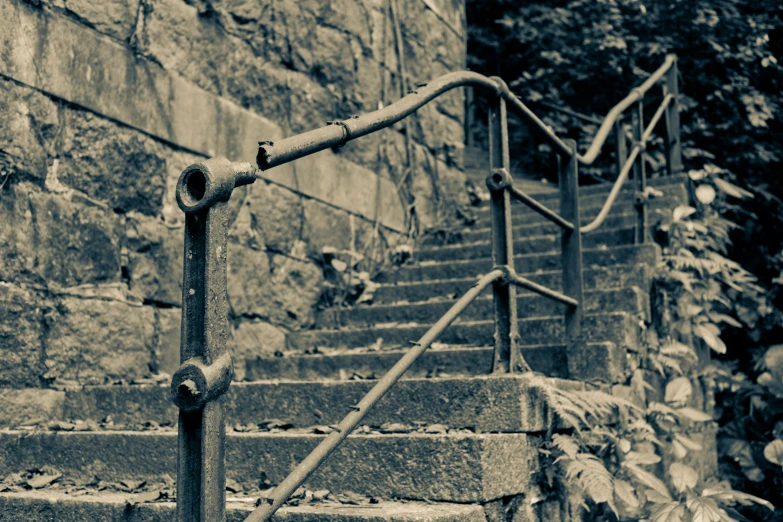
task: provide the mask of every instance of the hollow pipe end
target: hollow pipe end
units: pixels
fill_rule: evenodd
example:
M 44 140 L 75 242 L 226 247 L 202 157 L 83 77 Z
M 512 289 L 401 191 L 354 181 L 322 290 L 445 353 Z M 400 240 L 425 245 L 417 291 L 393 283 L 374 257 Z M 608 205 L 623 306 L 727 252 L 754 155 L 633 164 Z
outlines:
M 176 197 L 179 207 L 186 213 L 194 213 L 210 207 L 216 202 L 228 200 L 236 184 L 238 176 L 233 164 L 225 158 L 213 158 L 189 166 L 182 172 L 177 183 L 176 192 Z
M 493 169 L 486 179 L 486 184 L 490 191 L 497 191 L 502 190 L 511 186 L 513 181 L 509 173 L 504 169 Z
M 212 365 L 206 365 L 201 358 L 196 357 L 188 360 L 174 373 L 170 387 L 170 395 L 172 400 L 178 408 L 184 411 L 195 411 L 204 408 L 207 403 L 218 398 L 228 390 L 233 374 L 232 362 L 228 353 L 214 361 Z

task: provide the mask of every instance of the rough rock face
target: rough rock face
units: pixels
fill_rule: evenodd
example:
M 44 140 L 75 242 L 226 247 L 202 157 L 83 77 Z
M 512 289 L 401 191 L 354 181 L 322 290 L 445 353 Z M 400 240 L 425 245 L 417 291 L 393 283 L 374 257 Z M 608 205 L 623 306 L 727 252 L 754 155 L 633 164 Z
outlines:
M 97 299 L 73 297 L 66 297 L 59 301 L 55 312 L 48 317 L 49 329 L 46 344 L 46 378 L 93 384 L 102 383 L 107 379 L 130 379 L 143 377 L 150 372 L 151 355 L 155 344 L 154 311 L 151 307 L 132 305 L 108 299 Z
M 6 68 L 0 86 L 0 270 L 0 389 L 140 378 L 159 372 L 172 373 L 178 366 L 184 219 L 175 199 L 175 184 L 184 167 L 203 159 L 209 151 L 173 141 L 183 130 L 156 135 L 158 127 L 120 118 L 130 92 L 115 81 L 166 94 L 165 82 L 186 82 L 217 106 L 233 106 L 223 114 L 251 111 L 292 134 L 388 104 L 402 96 L 397 48 L 404 50 L 408 88 L 465 65 L 461 1 L 441 0 L 434 2 L 451 27 L 435 16 L 423 2 L 400 1 L 400 26 L 405 42 L 396 42 L 385 3 L 378 0 L 301 1 L 237 0 L 110 0 L 98 3 L 86 0 L 11 1 L 4 9 L 7 24 L 25 20 L 39 24 L 41 41 L 79 42 L 90 36 L 90 49 L 53 73 L 42 63 L 36 65 L 40 82 Z M 379 245 L 394 246 L 405 230 L 401 207 L 413 203 L 421 230 L 454 216 L 454 207 L 465 204 L 464 177 L 459 169 L 462 143 L 462 91 L 453 91 L 411 118 L 408 125 L 416 167 L 409 175 L 403 125 L 354 141 L 322 158 L 300 163 L 290 183 L 271 177 L 235 191 L 230 202 L 229 289 L 232 351 L 238 380 L 244 377 L 244 360 L 284 348 L 285 332 L 311 327 L 324 280 L 321 255 L 325 247 L 356 251 L 374 258 L 383 254 Z M 339 183 L 318 183 L 330 169 L 352 180 L 376 173 L 392 188 L 404 178 L 405 189 L 389 201 L 397 206 L 399 229 L 376 227 L 372 213 L 350 207 L 351 199 L 375 200 L 367 195 L 374 182 L 345 197 Z M 121 53 L 130 56 L 123 67 L 112 69 L 91 61 Z M 137 115 L 157 115 L 166 95 L 149 101 Z M 81 100 L 102 99 L 96 106 L 48 93 L 67 92 Z M 57 407 L 57 397 L 29 411 Z M 78 90 L 91 84 L 100 91 L 88 95 Z M 114 46 L 111 55 L 98 52 L 101 46 Z M 33 58 L 47 56 L 45 50 L 34 49 Z M 0 46 L 13 44 L 0 38 Z
M 7 283 L 0 283 L 0 343 L 3 347 L 0 362 L 0 386 L 16 387 L 38 386 L 43 367 L 42 354 L 43 329 L 42 310 L 43 303 L 32 291 Z

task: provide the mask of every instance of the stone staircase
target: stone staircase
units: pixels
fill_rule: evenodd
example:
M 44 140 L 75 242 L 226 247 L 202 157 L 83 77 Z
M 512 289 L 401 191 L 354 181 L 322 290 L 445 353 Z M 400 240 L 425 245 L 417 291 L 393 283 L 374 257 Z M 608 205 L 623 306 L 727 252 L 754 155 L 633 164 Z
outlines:
M 513 520 L 561 520 L 558 502 L 534 502 L 539 441 L 550 420 L 544 404 L 525 374 L 490 377 L 493 329 L 491 292 L 485 293 L 463 314 L 367 417 L 364 424 L 321 467 L 274 520 L 299 521 L 452 521 L 469 522 L 511 520 L 511 511 L 519 511 Z M 229 520 L 242 520 L 271 486 L 280 482 L 315 446 L 419 336 L 447 310 L 454 299 L 491 268 L 488 208 L 477 208 L 477 222 L 443 244 L 433 237 L 414 254 L 414 261 L 385 276 L 372 305 L 322 311 L 315 329 L 288 335 L 288 352 L 248 362 L 247 381 L 233 384 L 225 398 L 227 417 L 226 467 L 229 490 Z M 0 521 L 111 521 L 160 522 L 174 520 L 172 477 L 176 477 L 176 411 L 165 383 L 91 387 L 67 391 L 61 411 L 37 424 L 0 431 L 0 478 L 9 476 L 0 487 Z M 640 321 L 649 319 L 649 276 L 659 254 L 655 244 L 634 245 L 633 191 L 625 189 L 601 230 L 585 237 L 583 257 L 586 313 L 583 329 L 587 345 L 576 353 L 567 353 L 563 343 L 562 306 L 532 293 L 518 296 L 523 355 L 536 372 L 573 381 L 597 381 L 608 385 L 625 382 L 639 347 Z M 517 273 L 554 289 L 561 287 L 558 229 L 519 204 L 513 209 Z M 687 200 L 684 177 L 650 179 L 665 196 L 651 201 L 649 216 L 654 223 L 659 210 Z M 598 185 L 581 190 L 582 219 L 587 223 L 596 215 L 609 189 Z M 539 200 L 557 209 L 557 194 L 542 194 Z

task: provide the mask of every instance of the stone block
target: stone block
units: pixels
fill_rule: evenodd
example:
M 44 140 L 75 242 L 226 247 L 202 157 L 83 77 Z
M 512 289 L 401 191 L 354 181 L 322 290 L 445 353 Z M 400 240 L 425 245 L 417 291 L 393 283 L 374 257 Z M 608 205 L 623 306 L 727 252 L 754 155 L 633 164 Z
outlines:
M 57 313 L 49 317 L 46 344 L 46 378 L 80 382 L 84 384 L 101 384 L 110 380 L 139 378 L 149 375 L 154 345 L 154 311 L 151 307 L 133 306 L 119 301 L 104 299 L 84 299 L 73 297 L 65 297 L 57 304 Z
M 86 202 L 75 196 L 61 196 L 31 191 L 27 193 L 36 233 L 31 238 L 36 258 L 35 272 L 44 279 L 65 286 L 119 281 L 120 275 L 119 220 L 115 213 Z
M 431 11 L 415 0 L 402 0 L 399 5 L 401 29 L 405 40 L 413 45 L 417 45 L 431 54 L 432 58 L 455 70 L 464 68 L 465 52 L 465 44 L 463 38 L 456 34 Z M 425 60 L 411 60 L 412 63 L 426 64 Z
M 428 435 L 427 434 L 359 435 L 348 437 L 336 451 L 303 485 L 309 490 L 326 489 L 383 497 L 475 503 L 523 493 L 530 486 L 532 473 L 538 469 L 538 438 L 522 434 L 468 434 Z M 160 480 L 165 473 L 172 476 L 176 473 L 176 431 L 136 433 L 110 432 L 70 432 L 52 433 L 0 432 L 0 466 L 4 469 L 30 469 L 50 465 L 61 471 L 65 477 L 90 480 L 95 475 L 112 482 L 132 478 L 138 480 Z M 262 471 L 272 483 L 278 483 L 323 440 L 323 436 L 307 434 L 265 433 L 238 433 L 226 437 L 226 476 L 242 484 L 257 485 Z M 121 447 L 123 458 L 103 459 L 103 455 L 110 455 Z
M 306 0 L 299 3 L 302 9 L 313 14 L 320 25 L 339 28 L 343 32 L 350 35 L 360 41 L 363 47 L 367 49 L 371 48 L 370 37 L 371 20 L 366 0 Z
M 247 221 L 238 220 L 230 234 L 237 236 L 242 243 L 248 246 L 286 253 L 292 249 L 296 241 L 301 239 L 304 222 L 303 198 L 286 188 L 259 180 L 250 186 L 250 196 L 243 202 L 247 208 Z
M 221 156 L 249 161 L 254 157 L 259 139 L 276 139 L 280 134 L 279 127 L 223 98 L 207 92 L 187 80 L 187 70 L 172 70 L 173 75 L 154 62 L 138 57 L 149 53 L 141 44 L 138 53 L 58 14 L 36 8 L 25 2 L 3 2 L 0 6 L 0 48 L 4 50 L 5 59 L 0 62 L 0 73 L 26 85 L 33 87 L 187 149 L 208 156 Z M 239 78 L 242 74 L 241 68 L 234 68 L 235 62 L 212 57 L 211 65 L 222 78 L 229 70 Z M 191 71 L 200 61 L 191 57 L 183 62 Z M 198 33 L 192 25 L 185 24 L 181 30 Z M 145 29 L 153 27 L 149 17 L 145 18 Z M 156 2 L 152 12 L 162 8 L 162 2 Z M 190 76 L 198 80 L 202 71 L 198 70 Z M 173 33 L 177 27 L 170 25 L 164 29 Z M 140 34 L 137 41 L 143 43 L 146 34 Z M 224 63 L 227 69 L 217 69 Z
M 180 367 L 181 312 L 181 308 L 160 308 L 155 310 L 157 320 L 156 325 L 156 338 L 157 342 L 154 352 L 154 365 L 153 370 L 167 373 L 171 375 Z
M 234 381 L 244 381 L 247 375 L 246 364 L 247 360 L 254 360 L 259 356 L 272 356 L 277 352 L 285 351 L 285 331 L 278 327 L 264 321 L 255 320 L 253 321 L 242 321 L 231 331 L 231 335 L 227 342 L 227 346 L 231 354 L 234 368 Z
M 396 231 L 405 231 L 405 215 L 394 184 L 390 179 L 377 175 L 369 169 L 347 160 L 329 151 L 323 151 L 316 154 L 302 158 L 295 163 L 279 167 L 260 173 L 263 178 L 305 195 L 372 220 L 379 216 L 385 226 Z
M 100 32 L 123 42 L 127 41 L 133 32 L 136 24 L 140 0 L 105 0 L 101 2 L 96 2 L 89 0 L 43 0 L 43 4 L 48 4 L 65 10 L 65 14 L 74 18 L 78 21 L 95 29 Z
M 445 425 L 451 429 L 470 429 L 477 432 L 533 433 L 545 431 L 552 421 L 552 415 L 537 384 L 526 376 L 482 377 L 402 379 L 369 413 L 362 424 L 380 426 L 386 423 L 401 423 L 410 425 L 416 422 Z M 255 425 L 270 419 L 279 419 L 292 424 L 296 428 L 336 424 L 345 416 L 347 406 L 357 404 L 376 382 L 372 380 L 348 380 L 305 382 L 288 380 L 289 376 L 279 375 L 274 379 L 258 382 L 234 383 L 227 392 L 225 404 L 228 424 Z M 93 386 L 67 392 L 66 403 L 66 418 L 99 421 L 110 414 L 118 424 L 138 424 L 151 420 L 162 424 L 176 421 L 176 408 L 170 400 L 167 386 Z M 246 323 L 243 335 L 249 333 L 247 346 L 271 359 L 269 341 L 262 336 L 280 337 L 283 333 L 264 323 Z M 551 379 L 550 384 L 562 389 L 582 390 L 583 384 Z
M 605 343 L 601 344 L 587 344 L 569 352 L 568 361 L 568 374 L 570 379 L 585 381 L 595 381 L 609 383 L 625 382 L 628 376 L 629 368 L 626 347 L 613 343 Z
M 158 219 L 148 217 L 133 213 L 126 221 L 123 243 L 127 254 L 127 275 L 131 292 L 144 299 L 169 305 L 177 305 L 181 304 L 184 248 L 184 228 L 171 228 Z
M 234 314 L 244 316 L 261 318 L 277 324 L 285 325 L 294 328 L 310 325 L 314 320 L 314 307 L 320 295 L 323 276 L 321 268 L 304 258 L 304 243 L 299 243 L 289 254 L 272 255 L 229 242 L 228 251 L 228 293 L 230 306 Z
M 36 266 L 36 251 L 33 239 L 35 237 L 33 215 L 28 194 L 36 189 L 27 183 L 22 183 L 17 185 L 12 184 L 4 189 L 0 202 L 0 214 L 2 218 L 2 226 L 0 226 L 0 280 L 9 281 L 16 281 L 23 277 L 30 277 L 35 274 Z
M 110 207 L 123 212 L 135 211 L 149 215 L 156 215 L 161 209 L 166 179 L 166 156 L 168 152 L 163 145 L 138 131 L 119 126 L 115 123 L 88 112 L 66 109 L 62 148 L 57 176 L 66 185 L 81 191 L 98 200 L 106 202 Z
M 355 250 L 355 233 L 353 229 L 352 216 L 346 212 L 327 205 L 316 200 L 303 200 L 305 221 L 304 226 L 304 239 L 307 243 L 309 256 L 318 259 L 322 254 L 324 247 L 330 247 L 342 250 Z
M 42 353 L 43 348 L 42 339 L 44 331 L 43 325 L 44 303 L 38 296 L 29 290 L 10 283 L 0 282 L 0 354 L 0 386 L 13 387 L 38 387 L 41 383 L 40 379 L 43 372 Z
M 0 427 L 13 427 L 36 424 L 62 418 L 65 392 L 60 391 L 28 388 L 24 389 L 14 389 L 0 388 L 0 402 L 3 406 L 0 410 Z
M 46 176 L 49 154 L 53 148 L 58 128 L 58 107 L 49 98 L 38 92 L 3 79 L 0 83 L 0 113 L 3 123 L 0 133 L 0 180 L 7 175 L 43 180 Z

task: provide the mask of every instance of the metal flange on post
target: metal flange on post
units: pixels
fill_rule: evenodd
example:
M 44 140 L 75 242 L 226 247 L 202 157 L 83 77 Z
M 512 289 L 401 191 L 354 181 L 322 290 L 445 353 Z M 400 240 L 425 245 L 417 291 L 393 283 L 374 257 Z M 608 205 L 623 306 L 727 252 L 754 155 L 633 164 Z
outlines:
M 178 433 L 177 522 L 225 522 L 225 426 L 223 396 L 228 389 L 233 375 L 232 359 L 226 348 L 226 338 L 228 330 L 227 265 L 228 202 L 234 188 L 255 181 L 254 168 L 248 163 L 233 163 L 223 158 L 215 158 L 188 167 L 180 176 L 176 189 L 177 202 L 186 215 L 185 226 L 181 343 L 181 365 L 171 380 L 171 398 L 179 409 Z

